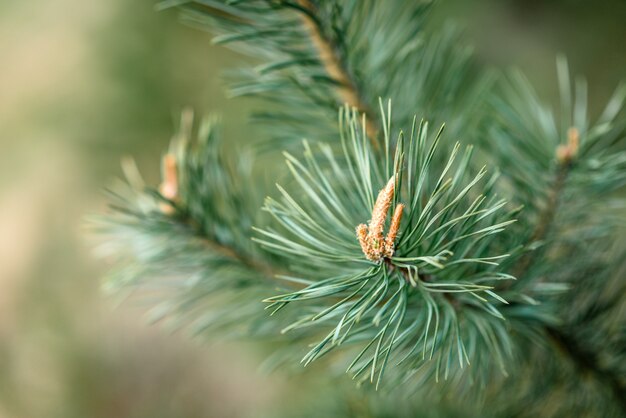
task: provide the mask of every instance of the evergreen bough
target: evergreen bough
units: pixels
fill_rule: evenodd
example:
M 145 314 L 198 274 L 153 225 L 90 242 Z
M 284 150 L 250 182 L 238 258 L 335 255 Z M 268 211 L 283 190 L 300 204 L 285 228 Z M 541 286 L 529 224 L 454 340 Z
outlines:
M 252 116 L 254 145 L 238 153 L 222 145 L 212 118 L 194 124 L 192 113 L 184 112 L 179 130 L 163 160 L 163 181 L 159 187 L 145 186 L 132 163 L 126 162 L 127 183 L 111 191 L 112 211 L 96 221 L 104 238 L 101 250 L 119 260 L 106 284 L 112 289 L 137 293 L 154 304 L 152 315 L 199 334 L 226 335 L 272 341 L 275 352 L 265 365 L 308 364 L 324 356 L 329 358 L 319 366 L 329 373 L 344 369 L 359 383 L 369 382 L 386 393 L 382 398 L 370 395 L 369 412 L 375 416 L 572 416 L 622 416 L 626 415 L 625 248 L 624 243 L 626 163 L 625 85 L 620 86 L 595 122 L 587 113 L 587 85 L 582 78 L 572 83 L 564 57 L 556 60 L 561 100 L 555 111 L 542 101 L 519 70 L 504 74 L 481 68 L 454 28 L 427 28 L 430 1 L 306 0 L 162 1 L 160 8 L 179 7 L 185 21 L 216 33 L 214 40 L 255 58 L 255 66 L 229 71 L 231 95 L 256 97 L 259 104 Z M 281 181 L 273 191 L 254 169 L 257 153 L 285 149 L 286 170 L 269 170 Z

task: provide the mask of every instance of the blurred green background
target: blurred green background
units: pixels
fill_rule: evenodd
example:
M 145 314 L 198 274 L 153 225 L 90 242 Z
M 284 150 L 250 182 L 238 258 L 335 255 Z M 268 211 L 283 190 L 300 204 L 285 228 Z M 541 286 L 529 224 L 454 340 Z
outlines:
M 167 145 L 181 107 L 192 106 L 199 114 L 218 111 L 224 123 L 224 134 L 230 139 L 251 140 L 250 129 L 245 127 L 246 102 L 226 100 L 219 73 L 243 60 L 230 51 L 211 46 L 209 34 L 183 26 L 174 12 L 155 13 L 153 0 L 121 1 L 42 0 L 25 2 L 0 1 L 0 283 L 0 417 L 204 417 L 277 416 L 280 411 L 297 410 L 297 403 L 315 404 L 317 385 L 308 390 L 281 382 L 284 376 L 263 376 L 256 371 L 262 357 L 246 347 L 221 344 L 207 346 L 145 323 L 140 307 L 120 305 L 100 293 L 100 280 L 107 266 L 92 256 L 93 243 L 85 228 L 84 215 L 105 210 L 103 190 L 120 173 L 119 158 L 132 154 L 148 181 L 157 184 L 160 155 Z M 567 53 L 573 73 L 585 74 L 589 80 L 591 109 L 601 106 L 618 82 L 626 76 L 626 1 L 451 0 L 442 2 L 434 18 L 436 22 L 451 18 L 463 25 L 483 62 L 503 68 L 513 65 L 523 68 L 547 99 L 556 94 L 554 57 L 557 52 Z

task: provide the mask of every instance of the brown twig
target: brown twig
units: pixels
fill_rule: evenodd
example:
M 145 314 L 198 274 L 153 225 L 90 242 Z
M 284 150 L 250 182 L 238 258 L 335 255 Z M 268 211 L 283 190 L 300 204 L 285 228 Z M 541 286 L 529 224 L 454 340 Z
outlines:
M 532 234 L 528 242 L 532 243 L 544 240 L 549 232 L 556 215 L 556 213 L 559 203 L 560 197 L 563 191 L 570 169 L 569 164 L 564 165 L 560 164 L 549 192 L 546 205 L 540 214 L 538 222 L 535 229 Z M 517 264 L 513 272 L 514 277 L 521 278 L 525 275 L 538 255 L 537 250 L 526 253 Z
M 575 128 L 568 129 L 568 140 L 567 144 L 558 146 L 556 150 L 556 159 L 558 164 L 553 182 L 549 192 L 546 204 L 543 210 L 540 214 L 536 227 L 531 236 L 529 242 L 533 243 L 544 240 L 547 236 L 554 221 L 561 196 L 571 169 L 574 158 L 577 156 L 579 144 L 579 131 Z M 525 275 L 537 256 L 537 251 L 532 251 L 527 253 L 521 258 L 513 272 L 514 277 L 522 278 Z
M 299 0 L 298 5 L 307 12 L 301 12 L 301 18 L 303 23 L 309 34 L 312 43 L 326 72 L 337 83 L 336 94 L 340 105 L 347 104 L 351 107 L 355 108 L 366 115 L 365 126 L 366 134 L 374 147 L 380 146 L 376 140 L 376 136 L 379 130 L 377 125 L 375 124 L 373 114 L 368 105 L 364 102 L 354 81 L 345 69 L 337 52 L 336 47 L 324 34 L 314 17 L 317 11 L 316 6 L 309 0 Z
M 278 276 L 286 273 L 277 270 L 267 263 L 265 263 L 240 251 L 233 247 L 217 241 L 206 235 L 202 230 L 201 226 L 186 214 L 179 218 L 182 223 L 188 226 L 203 245 L 208 248 L 211 252 L 216 253 L 223 257 L 231 259 L 240 263 L 251 270 L 259 272 L 265 279 L 272 280 Z
M 268 264 L 261 262 L 257 259 L 244 255 L 233 248 L 217 242 L 204 236 L 201 236 L 203 244 L 209 248 L 214 252 L 219 254 L 224 257 L 232 259 L 239 262 L 251 270 L 259 272 L 267 279 L 272 279 L 281 274 Z

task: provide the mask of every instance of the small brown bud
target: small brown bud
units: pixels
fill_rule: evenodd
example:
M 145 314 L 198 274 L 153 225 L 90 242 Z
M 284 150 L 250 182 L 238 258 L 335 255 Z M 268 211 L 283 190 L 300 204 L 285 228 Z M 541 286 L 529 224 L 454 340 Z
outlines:
M 575 154 L 578 150 L 580 136 L 579 131 L 576 127 L 571 127 L 568 131 L 568 145 L 572 150 Z
M 385 239 L 385 256 L 390 257 L 394 254 L 394 243 L 398 233 L 403 213 L 404 205 L 402 204 L 398 204 L 394 212 L 391 223 L 390 228 L 387 235 Z
M 396 207 L 392 220 L 389 232 L 386 238 L 382 235 L 388 212 L 394 197 L 396 176 L 394 175 L 379 193 L 372 211 L 372 216 L 368 226 L 361 224 L 356 228 L 357 238 L 364 254 L 368 260 L 378 262 L 384 257 L 390 257 L 394 250 L 393 245 L 397 235 L 404 205 L 400 204 Z
M 556 150 L 556 155 L 557 161 L 561 164 L 566 164 L 572 161 L 576 156 L 578 152 L 579 146 L 580 135 L 578 129 L 572 126 L 567 133 L 567 137 L 568 141 L 566 145 L 559 145 Z
M 390 179 L 384 188 L 379 193 L 372 212 L 372 217 L 369 226 L 370 235 L 379 239 L 382 239 L 384 226 L 388 211 L 392 201 L 395 187 L 395 175 L 390 178 Z
M 362 250 L 368 259 L 369 258 L 370 250 L 369 242 L 368 237 L 368 229 L 366 225 L 365 224 L 361 224 L 357 226 L 356 231 L 358 240 Z
M 177 164 L 175 156 L 171 154 L 166 154 L 163 158 L 163 180 L 159 187 L 159 191 L 164 198 L 171 200 L 175 200 L 178 196 L 178 181 Z M 163 203 L 161 205 L 161 209 L 164 213 L 169 214 L 173 213 L 174 209 L 171 205 Z

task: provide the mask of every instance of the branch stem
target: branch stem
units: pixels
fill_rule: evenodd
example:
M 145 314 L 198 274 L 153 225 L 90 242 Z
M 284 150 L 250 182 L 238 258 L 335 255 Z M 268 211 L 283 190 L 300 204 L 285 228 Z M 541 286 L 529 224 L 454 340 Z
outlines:
M 333 43 L 323 32 L 318 20 L 316 19 L 317 7 L 309 0 L 299 0 L 298 3 L 301 9 L 301 18 L 303 23 L 309 34 L 312 43 L 327 74 L 337 83 L 336 93 L 340 105 L 346 104 L 357 109 L 366 115 L 365 127 L 367 135 L 374 147 L 378 147 L 378 143 L 374 140 L 379 130 L 374 121 L 374 116 L 370 108 L 363 100 L 355 82 L 343 64 L 336 47 Z
M 571 162 L 565 161 L 559 163 L 551 188 L 550 188 L 546 204 L 539 216 L 538 222 L 529 240 L 530 243 L 541 241 L 545 239 L 550 231 L 556 215 L 562 193 L 571 168 Z M 527 253 L 521 258 L 513 272 L 513 276 L 521 279 L 528 271 L 538 256 L 538 251 L 534 250 Z
M 251 270 L 259 272 L 267 279 L 272 279 L 279 273 L 270 266 L 271 265 L 261 262 L 254 258 L 244 254 L 231 247 L 210 239 L 205 236 L 201 236 L 203 244 L 213 252 L 217 253 L 224 257 L 232 259 L 239 262 Z
M 243 252 L 238 249 L 220 242 L 206 235 L 195 220 L 189 217 L 189 215 L 185 215 L 184 217 L 180 218 L 183 223 L 190 227 L 205 247 L 207 247 L 210 251 L 218 254 L 226 258 L 229 258 L 240 263 L 249 269 L 259 272 L 265 279 L 272 280 L 280 273 L 269 264 L 261 261 Z

